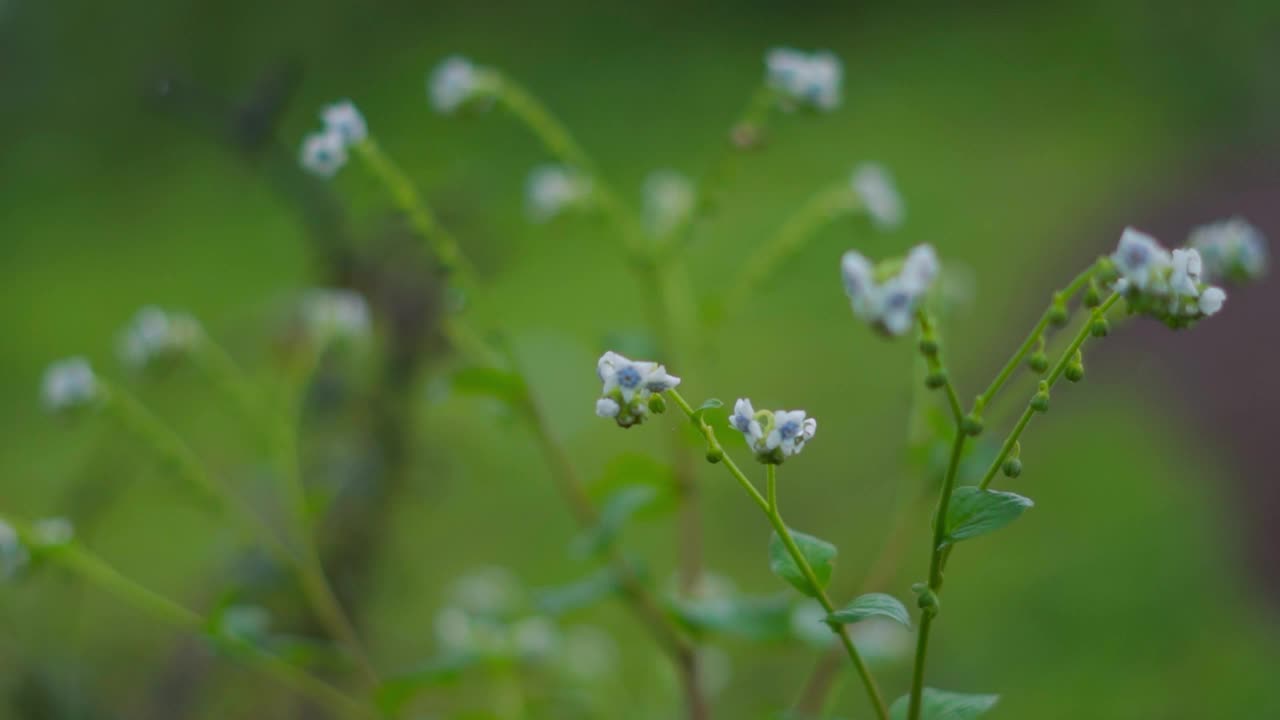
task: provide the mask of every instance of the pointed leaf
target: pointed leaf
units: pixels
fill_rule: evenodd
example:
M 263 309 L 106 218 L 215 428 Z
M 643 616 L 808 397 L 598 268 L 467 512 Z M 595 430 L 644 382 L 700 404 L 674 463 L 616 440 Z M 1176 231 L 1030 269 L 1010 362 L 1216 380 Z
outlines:
M 791 602 L 784 596 L 759 596 L 735 595 L 703 599 L 677 599 L 672 602 L 671 612 L 679 622 L 693 632 L 736 637 L 758 642 L 773 642 L 785 639 L 790 631 L 791 613 Z
M 710 398 L 697 407 L 692 415 L 691 420 L 696 426 L 708 411 L 724 407 L 724 403 L 720 400 L 716 398 Z
M 949 503 L 947 517 L 946 544 L 982 535 L 1002 528 L 1014 521 L 1027 509 L 1034 504 L 1031 500 L 1014 493 L 979 489 L 972 486 L 965 486 L 956 489 Z
M 883 593 L 869 593 L 858 597 L 845 607 L 829 615 L 828 620 L 835 623 L 844 624 L 852 624 L 872 616 L 882 616 L 896 621 L 908 628 L 911 628 L 910 616 L 904 605 L 894 597 Z
M 613 566 L 606 566 L 578 581 L 562 586 L 540 590 L 535 593 L 534 604 L 540 611 L 553 616 L 559 616 L 594 605 L 621 589 L 621 579 Z
M 802 533 L 790 531 L 802 555 L 812 569 L 819 585 L 816 589 L 812 587 L 801 568 L 797 565 L 781 538 L 775 532 L 771 537 L 768 550 L 771 571 L 802 593 L 811 597 L 817 597 L 820 590 L 828 584 L 832 573 L 832 562 L 838 552 L 836 546 L 818 538 Z
M 627 522 L 637 513 L 654 503 L 659 497 L 658 489 L 649 485 L 632 485 L 619 490 L 609 497 L 602 508 L 596 525 L 579 536 L 574 543 L 574 553 L 584 557 L 595 554 L 608 547 L 615 539 Z
M 999 695 L 965 694 L 955 693 L 929 688 L 923 688 L 920 720 L 973 720 L 983 715 L 998 702 Z M 890 720 L 905 720 L 909 709 L 909 695 L 904 695 L 894 702 L 890 709 Z

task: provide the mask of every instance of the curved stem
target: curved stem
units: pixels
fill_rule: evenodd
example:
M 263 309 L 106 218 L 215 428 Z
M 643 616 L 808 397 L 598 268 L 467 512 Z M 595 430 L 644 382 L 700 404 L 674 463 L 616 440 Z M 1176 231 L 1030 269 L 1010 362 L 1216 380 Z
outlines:
M 202 616 L 128 578 L 107 563 L 72 543 L 47 550 L 47 557 L 145 614 L 190 631 L 202 634 L 207 633 L 208 623 Z M 307 673 L 283 659 L 243 639 L 218 634 L 214 639 L 230 649 L 246 663 L 288 687 L 325 707 L 340 717 L 371 719 L 378 717 L 373 709 Z M 22 526 L 7 520 L 27 540 L 32 534 Z

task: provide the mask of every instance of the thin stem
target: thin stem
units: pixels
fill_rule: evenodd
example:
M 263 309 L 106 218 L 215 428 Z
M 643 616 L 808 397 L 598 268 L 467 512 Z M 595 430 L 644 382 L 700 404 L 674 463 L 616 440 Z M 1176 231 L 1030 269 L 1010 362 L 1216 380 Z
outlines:
M 800 209 L 784 222 L 776 235 L 755 249 L 724 296 L 722 308 L 722 320 L 743 306 L 750 297 L 786 259 L 799 252 L 816 233 L 829 223 L 862 207 L 861 203 L 847 184 L 838 184 L 820 191 L 809 198 Z
M 714 431 L 696 412 L 677 390 L 672 389 L 666 392 L 681 410 L 691 419 L 707 441 L 708 450 L 742 486 L 768 519 L 794 561 L 814 591 L 815 597 L 829 614 L 836 610 L 813 570 L 796 543 L 791 532 L 783 520 L 778 507 L 776 485 L 776 465 L 768 465 L 766 496 L 761 494 L 733 460 L 724 451 L 717 439 Z M 832 633 L 836 634 L 865 686 L 869 699 L 878 717 L 882 720 L 889 720 L 888 708 L 877 684 L 868 667 L 858 652 L 843 625 L 830 625 Z
M 475 282 L 474 271 L 461 249 L 456 237 L 438 221 L 431 207 L 425 201 L 409 177 L 381 148 L 373 138 L 369 137 L 354 146 L 355 151 L 369 169 L 380 179 L 399 208 L 405 214 L 414 230 L 428 243 L 434 257 L 444 271 L 452 276 L 453 282 L 466 290 L 473 289 Z
M 1104 318 L 1107 313 L 1120 299 L 1120 295 L 1112 293 L 1099 307 L 1095 308 L 1066 349 L 1062 353 L 1045 381 L 1051 389 L 1061 377 L 1076 352 L 1080 349 L 1090 336 L 1092 324 L 1096 321 Z M 988 489 L 998 470 L 1011 452 L 1036 411 L 1028 405 L 1002 445 L 1000 452 L 987 469 L 979 485 L 979 489 Z
M 202 634 L 207 632 L 208 624 L 205 618 L 181 605 L 133 581 L 99 558 L 84 550 L 74 543 L 48 549 L 46 556 L 93 584 L 146 614 L 189 631 Z M 352 718 L 376 718 L 377 714 L 372 709 L 284 660 L 243 639 L 219 635 L 214 638 L 237 653 L 244 662 L 290 688 L 327 708 L 338 716 Z M 23 526 L 8 520 L 28 542 L 31 535 Z
M 776 464 L 767 464 L 767 485 L 769 509 L 766 514 L 777 535 L 812 589 L 814 596 L 828 614 L 834 613 L 836 608 L 823 588 L 810 564 L 798 546 L 791 532 L 781 516 L 776 493 Z M 829 624 L 830 629 L 839 639 L 864 686 L 877 717 L 883 720 L 889 720 L 888 707 L 870 670 L 853 643 L 845 626 L 840 624 Z
M 1087 285 L 1097 272 L 1096 264 L 1083 271 L 1065 288 L 1055 295 L 1055 301 L 1043 314 L 1028 336 L 1006 363 L 988 387 L 979 397 L 979 407 L 986 407 L 1015 371 L 1043 335 L 1049 324 L 1057 301 L 1067 302 L 1076 294 Z

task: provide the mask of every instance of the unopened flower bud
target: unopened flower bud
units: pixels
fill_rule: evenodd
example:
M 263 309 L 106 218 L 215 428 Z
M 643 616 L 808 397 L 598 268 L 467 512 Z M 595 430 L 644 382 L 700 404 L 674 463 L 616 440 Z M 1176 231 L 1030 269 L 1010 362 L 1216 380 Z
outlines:
M 1019 458 L 1015 457 L 1011 457 L 1006 459 L 1002 466 L 1002 471 L 1005 476 L 1011 478 L 1015 478 L 1019 477 L 1022 471 L 1022 464 Z
M 969 413 L 963 420 L 961 424 L 961 429 L 966 435 L 973 436 L 977 436 L 983 431 L 984 426 L 982 418 L 977 413 Z
M 947 383 L 948 377 L 944 369 L 939 368 L 927 374 L 925 378 L 925 384 L 928 389 L 938 389 L 942 387 Z
M 1033 397 L 1030 403 L 1030 407 L 1037 412 L 1044 413 L 1048 411 L 1049 407 L 1050 397 L 1048 384 L 1044 381 L 1041 381 L 1037 392 Z
M 1109 322 L 1103 317 L 1097 317 L 1091 322 L 1090 331 L 1093 337 L 1098 338 L 1106 337 L 1109 333 L 1110 329 Z
M 1031 369 L 1038 373 L 1043 373 L 1049 368 L 1049 361 L 1047 355 L 1042 351 L 1036 351 L 1029 356 L 1028 360 L 1028 364 Z
M 936 339 L 932 337 L 923 337 L 919 343 L 919 349 L 922 354 L 928 357 L 935 357 L 939 351 L 939 345 Z
M 1049 321 L 1053 326 L 1060 327 L 1066 325 L 1068 318 L 1068 314 L 1066 306 L 1061 296 L 1056 296 L 1049 312 L 1048 317 Z
M 917 595 L 917 605 L 925 615 L 932 617 L 936 616 L 940 609 L 940 600 L 936 593 L 924 583 L 914 583 L 911 588 L 913 592 Z
M 662 414 L 667 408 L 666 402 L 663 395 L 654 393 L 656 394 L 651 395 L 648 401 L 649 410 L 656 414 Z
M 705 457 L 708 463 L 713 464 L 718 464 L 724 459 L 724 451 L 719 447 L 713 447 L 707 450 Z
M 1097 284 L 1096 280 L 1091 280 L 1083 296 L 1083 302 L 1084 306 L 1091 309 L 1098 307 L 1101 303 L 1101 291 Z

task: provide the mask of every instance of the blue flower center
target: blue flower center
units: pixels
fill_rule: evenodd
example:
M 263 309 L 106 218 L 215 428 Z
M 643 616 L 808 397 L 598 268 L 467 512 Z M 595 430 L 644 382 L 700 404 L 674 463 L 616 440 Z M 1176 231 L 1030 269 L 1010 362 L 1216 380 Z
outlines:
M 778 430 L 782 439 L 788 440 L 798 435 L 801 429 L 801 423 L 794 421 L 789 421 L 779 426 Z
M 639 386 L 642 379 L 640 372 L 635 367 L 625 367 L 617 371 L 616 376 L 618 382 L 621 387 L 628 389 L 634 389 Z
M 1148 259 L 1149 253 L 1147 248 L 1142 245 L 1134 244 L 1127 248 L 1124 254 L 1125 264 L 1129 267 L 1135 269 L 1144 266 Z

